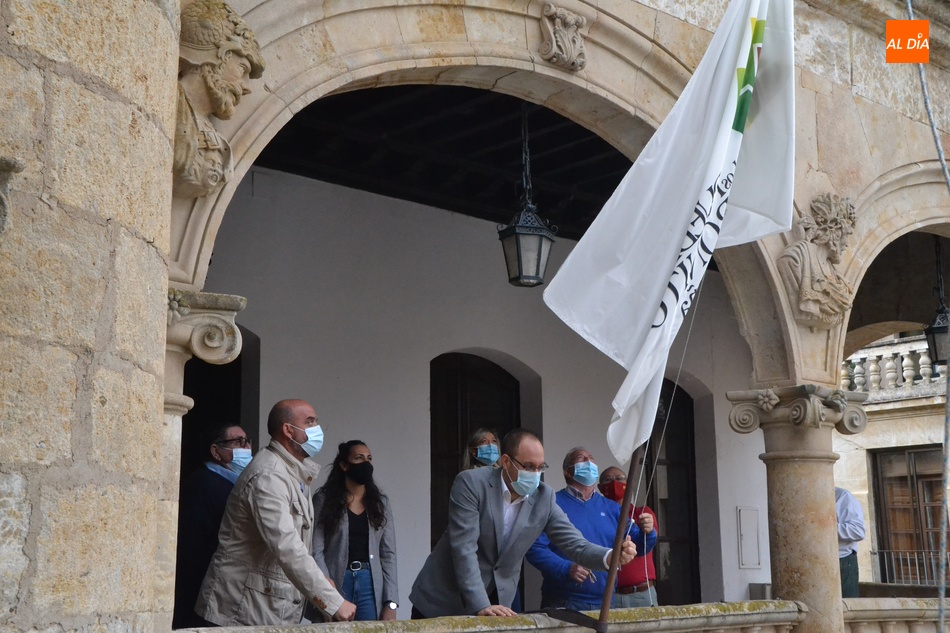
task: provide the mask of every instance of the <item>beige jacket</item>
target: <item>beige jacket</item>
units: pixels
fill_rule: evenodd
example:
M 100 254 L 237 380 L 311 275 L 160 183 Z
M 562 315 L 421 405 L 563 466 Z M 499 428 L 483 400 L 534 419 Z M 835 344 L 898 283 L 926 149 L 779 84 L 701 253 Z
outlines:
M 329 616 L 342 606 L 343 598 L 330 584 L 311 556 L 314 513 L 309 488 L 319 471 L 319 466 L 308 460 L 301 462 L 272 440 L 268 446 L 257 454 L 239 478 L 228 500 L 219 534 L 219 545 L 204 580 L 195 609 L 197 614 L 209 621 L 222 626 L 251 625 L 291 625 L 300 623 L 304 608 L 304 597 Z

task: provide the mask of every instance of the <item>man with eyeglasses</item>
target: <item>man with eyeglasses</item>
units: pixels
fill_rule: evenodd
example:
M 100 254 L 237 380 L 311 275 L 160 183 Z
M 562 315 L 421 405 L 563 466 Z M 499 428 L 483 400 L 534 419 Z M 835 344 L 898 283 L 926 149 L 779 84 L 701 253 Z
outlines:
M 656 574 L 652 551 L 648 551 L 642 557 L 638 556 L 636 560 L 622 567 L 618 574 L 613 604 L 614 608 L 626 608 L 658 606 L 657 596 L 655 586 Z M 620 505 L 623 501 L 627 483 L 626 476 L 622 470 L 613 466 L 606 469 L 601 476 L 598 488 L 604 496 Z M 632 505 L 630 509 L 631 518 L 636 517 L 638 525 L 645 530 L 648 524 L 655 535 L 658 529 L 655 512 L 647 505 L 640 506 Z M 635 452 L 634 459 L 642 460 L 643 452 L 642 447 Z
M 194 608 L 203 579 L 218 545 L 218 533 L 228 497 L 239 475 L 251 458 L 250 441 L 245 431 L 238 425 L 229 424 L 210 429 L 203 434 L 207 461 L 181 482 L 179 506 L 173 628 L 208 626 L 207 622 L 195 613 Z
M 311 603 L 330 619 L 353 620 L 356 605 L 342 598 L 311 557 L 314 514 L 311 487 L 321 468 L 313 460 L 323 445 L 323 433 L 313 407 L 304 400 L 283 400 L 274 405 L 269 415 L 267 426 L 271 439 L 268 446 L 260 450 L 238 479 L 227 503 L 219 534 L 220 543 L 203 582 L 195 610 L 204 619 L 221 626 L 293 625 L 301 623 L 306 602 Z
M 612 546 L 620 518 L 620 506 L 597 492 L 599 470 L 591 454 L 586 448 L 579 446 L 571 449 L 564 458 L 562 468 L 567 486 L 556 493 L 556 503 L 585 538 L 599 545 Z M 607 572 L 594 570 L 571 560 L 543 533 L 528 551 L 526 558 L 543 576 L 541 608 L 565 608 L 577 611 L 600 609 L 606 589 Z M 636 545 L 639 558 L 654 548 L 657 539 L 651 519 L 638 525 L 629 525 L 629 535 Z
M 415 580 L 409 598 L 413 605 L 412 617 L 416 619 L 452 615 L 515 616 L 511 606 L 519 584 L 522 562 L 527 551 L 543 532 L 568 558 L 589 569 L 607 570 L 611 549 L 588 542 L 556 504 L 554 491 L 539 479 L 546 468 L 543 445 L 537 435 L 525 429 L 514 429 L 502 439 L 500 468 L 465 470 L 456 477 L 450 495 L 448 527 Z M 629 538 L 622 544 L 620 564 L 633 560 L 637 549 Z

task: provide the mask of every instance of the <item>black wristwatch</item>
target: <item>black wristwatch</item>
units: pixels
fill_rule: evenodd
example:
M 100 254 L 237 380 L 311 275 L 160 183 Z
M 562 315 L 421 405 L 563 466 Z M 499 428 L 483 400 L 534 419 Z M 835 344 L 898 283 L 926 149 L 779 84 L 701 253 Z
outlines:
M 394 610 L 398 609 L 398 605 L 396 602 L 392 601 L 386 601 L 388 602 L 384 602 L 384 606 L 390 608 L 388 609 Z

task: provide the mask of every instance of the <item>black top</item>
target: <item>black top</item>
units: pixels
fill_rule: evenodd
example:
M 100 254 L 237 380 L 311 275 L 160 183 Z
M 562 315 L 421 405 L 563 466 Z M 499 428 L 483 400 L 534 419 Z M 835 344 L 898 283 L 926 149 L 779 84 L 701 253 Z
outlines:
M 348 509 L 348 539 L 349 561 L 369 562 L 369 524 L 366 510 L 361 514 L 357 515 Z

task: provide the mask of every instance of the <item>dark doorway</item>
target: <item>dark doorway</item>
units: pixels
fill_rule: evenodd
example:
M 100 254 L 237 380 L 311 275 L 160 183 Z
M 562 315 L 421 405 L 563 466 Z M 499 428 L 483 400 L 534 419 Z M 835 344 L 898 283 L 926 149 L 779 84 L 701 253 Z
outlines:
M 430 438 L 431 460 L 431 544 L 433 548 L 446 529 L 449 492 L 455 477 L 460 470 L 463 455 L 469 436 L 480 427 L 492 429 L 501 437 L 510 430 L 520 426 L 520 382 L 495 363 L 475 355 L 459 353 L 448 353 L 435 358 L 430 364 L 430 387 L 431 427 Z
M 647 449 L 647 478 L 655 463 L 656 471 L 647 495 L 648 503 L 655 511 L 660 528 L 654 559 L 657 575 L 656 587 L 658 603 L 662 605 L 679 605 L 700 603 L 700 595 L 694 449 L 693 402 L 689 395 L 666 379 L 662 388 L 660 412 Z M 669 411 L 669 419 L 664 433 L 664 411 Z
M 241 425 L 253 443 L 252 451 L 256 452 L 260 447 L 259 439 L 260 383 L 260 338 L 248 329 L 238 325 L 242 336 L 242 350 L 237 359 L 225 365 L 213 365 L 196 358 L 189 360 L 185 366 L 184 385 L 184 394 L 194 399 L 195 405 L 182 419 L 182 449 L 181 472 L 182 478 L 208 460 L 208 446 L 201 446 L 205 429 L 232 421 Z

